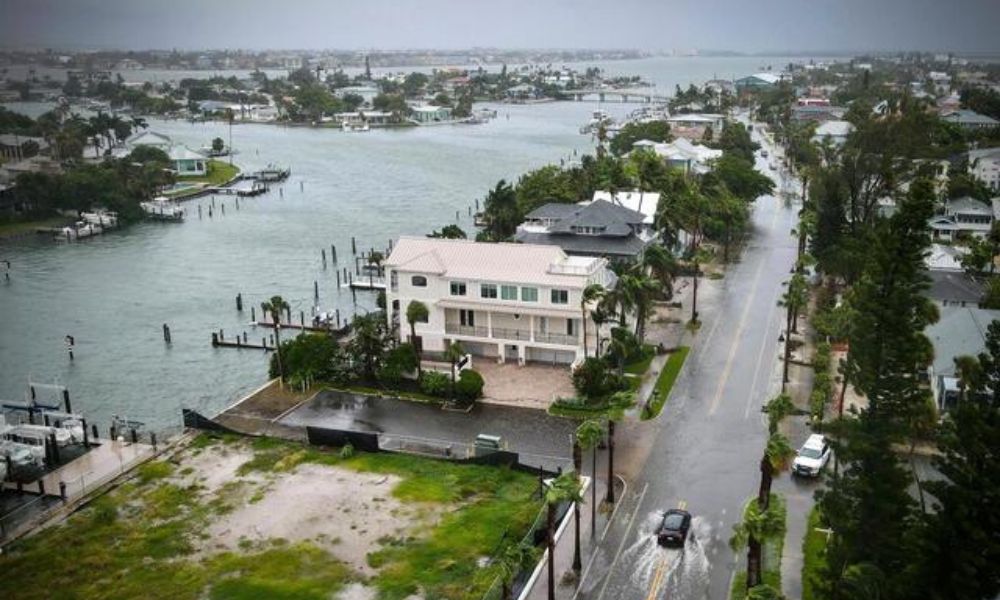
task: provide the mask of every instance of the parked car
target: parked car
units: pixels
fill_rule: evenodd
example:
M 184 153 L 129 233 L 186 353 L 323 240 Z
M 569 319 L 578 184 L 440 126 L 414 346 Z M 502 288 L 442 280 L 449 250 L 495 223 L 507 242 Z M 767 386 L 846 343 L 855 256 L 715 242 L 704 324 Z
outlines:
M 671 546 L 682 547 L 686 540 L 691 522 L 691 515 L 687 511 L 679 509 L 670 509 L 665 512 L 663 519 L 656 533 L 658 544 L 665 547 Z
M 792 472 L 796 475 L 810 477 L 814 477 L 818 476 L 829 460 L 832 451 L 824 436 L 819 434 L 811 434 L 798 452 L 793 464 Z

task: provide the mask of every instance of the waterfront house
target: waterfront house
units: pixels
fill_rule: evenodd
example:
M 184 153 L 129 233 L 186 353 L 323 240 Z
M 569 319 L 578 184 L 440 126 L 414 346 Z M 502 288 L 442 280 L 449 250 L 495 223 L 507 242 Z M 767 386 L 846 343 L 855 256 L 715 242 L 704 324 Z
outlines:
M 438 122 L 446 122 L 451 120 L 452 109 L 449 107 L 428 105 L 412 106 L 411 121 L 420 124 L 426 124 Z
M 944 214 L 932 217 L 929 222 L 933 238 L 952 241 L 960 237 L 970 236 L 982 238 L 986 236 L 990 230 L 994 217 L 992 207 L 980 201 L 970 197 L 946 200 Z
M 412 341 L 426 352 L 443 352 L 447 343 L 458 342 L 470 354 L 523 364 L 534 361 L 569 365 L 583 360 L 584 354 L 581 319 L 589 316 L 590 307 L 581 311 L 581 294 L 590 283 L 612 288 L 616 280 L 605 259 L 568 255 L 557 246 L 528 244 L 492 243 L 419 237 L 402 237 L 384 263 L 389 283 L 386 298 L 390 326 L 397 326 L 400 341 L 410 340 L 410 328 L 405 315 L 410 301 L 419 301 L 428 307 L 428 321 L 414 324 L 417 338 Z M 592 350 L 601 334 L 588 322 L 588 345 Z
M 968 172 L 984 183 L 993 191 L 1000 191 L 1000 148 L 990 148 L 986 149 L 973 150 L 968 153 Z
M 517 229 L 515 240 L 522 243 L 552 245 L 558 246 L 570 256 L 606 257 L 613 260 L 632 261 L 638 258 L 646 247 L 655 237 L 651 222 L 647 224 L 645 214 L 605 200 L 601 199 L 577 204 L 549 203 L 537 208 L 526 215 L 524 221 Z
M 947 122 L 955 124 L 964 129 L 969 130 L 979 130 L 996 128 L 1000 123 L 996 120 L 988 116 L 980 114 L 971 110 L 960 109 L 942 113 L 941 119 Z
M 711 127 L 716 134 L 720 134 L 725 122 L 725 115 L 708 113 L 691 113 L 689 114 L 679 114 L 671 116 L 666 119 L 671 127 L 699 128 L 703 128 Z
M 24 136 L 15 134 L 0 134 L 0 158 L 4 161 L 19 161 L 36 155 L 49 149 L 49 145 L 45 139 L 41 137 Z
M 155 147 L 167 153 L 174 144 L 173 140 L 169 136 L 152 130 L 147 129 L 136 133 L 129 137 L 125 142 L 125 146 L 129 152 L 133 149 L 141 145 Z
M 940 319 L 925 330 L 925 334 L 933 346 L 934 358 L 927 370 L 933 397 L 939 411 L 946 411 L 956 405 L 960 395 L 959 380 L 954 358 L 967 355 L 975 356 L 985 351 L 985 340 L 987 329 L 991 322 L 1000 318 L 1000 311 L 983 309 L 969 306 L 955 306 L 942 309 Z
M 841 120 L 823 122 L 816 129 L 813 136 L 812 141 L 818 144 L 828 141 L 835 147 L 841 147 L 846 141 L 848 136 L 854 130 L 854 126 L 850 122 Z
M 208 160 L 205 156 L 182 145 L 175 145 L 170 148 L 168 155 L 178 176 L 205 176 L 208 171 Z
M 646 140 L 637 141 L 633 146 L 637 148 L 643 148 L 650 149 L 665 161 L 669 167 L 680 169 L 686 173 L 694 172 L 704 173 L 710 170 L 711 162 L 722 157 L 723 151 L 706 147 L 692 142 L 684 138 L 678 138 L 668 143 L 657 143 Z
M 804 122 L 811 121 L 819 123 L 823 123 L 829 121 L 841 120 L 848 110 L 843 107 L 824 105 L 806 104 L 808 105 L 798 105 L 791 107 L 791 120 L 797 122 Z
M 781 77 L 771 73 L 759 73 L 736 79 L 734 83 L 737 91 L 761 89 L 765 89 L 773 87 L 781 81 Z

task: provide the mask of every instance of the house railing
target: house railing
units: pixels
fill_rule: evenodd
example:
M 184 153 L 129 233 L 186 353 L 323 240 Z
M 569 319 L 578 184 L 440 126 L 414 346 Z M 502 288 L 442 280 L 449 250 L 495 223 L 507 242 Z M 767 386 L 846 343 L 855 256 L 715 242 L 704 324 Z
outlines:
M 520 340 L 531 341 L 531 332 L 528 330 L 493 327 L 492 329 L 493 337 L 510 340 Z
M 488 327 L 482 327 L 458 324 L 456 323 L 445 323 L 445 329 L 446 333 L 451 334 L 479 337 L 489 337 Z
M 565 345 L 575 345 L 579 342 L 577 336 L 564 334 L 552 333 L 535 333 L 535 342 Z

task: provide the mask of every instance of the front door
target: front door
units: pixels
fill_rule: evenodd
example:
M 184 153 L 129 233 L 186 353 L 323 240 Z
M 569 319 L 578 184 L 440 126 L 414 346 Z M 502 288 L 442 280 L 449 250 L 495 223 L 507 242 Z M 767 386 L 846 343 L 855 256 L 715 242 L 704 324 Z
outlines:
M 517 362 L 519 358 L 518 347 L 517 345 L 509 344 L 505 346 L 505 354 L 504 358 L 505 362 L 508 361 L 513 361 Z

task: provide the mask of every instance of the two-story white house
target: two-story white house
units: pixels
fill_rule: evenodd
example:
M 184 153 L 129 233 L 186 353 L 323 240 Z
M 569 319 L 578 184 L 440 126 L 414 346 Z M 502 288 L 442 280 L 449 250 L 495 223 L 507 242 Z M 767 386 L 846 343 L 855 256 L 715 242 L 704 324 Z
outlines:
M 442 352 L 447 342 L 459 342 L 470 354 L 523 364 L 530 361 L 570 365 L 584 359 L 584 348 L 581 301 L 583 291 L 590 283 L 612 288 L 616 280 L 604 258 L 568 256 L 559 246 L 504 243 L 485 243 L 461 240 L 402 237 L 384 263 L 388 282 L 386 304 L 390 326 L 397 325 L 401 342 L 410 338 L 410 325 L 405 318 L 410 301 L 421 301 L 428 309 L 429 316 L 426 322 L 415 324 L 415 345 L 429 352 Z M 588 306 L 587 346 L 592 354 L 601 334 L 590 319 Z

